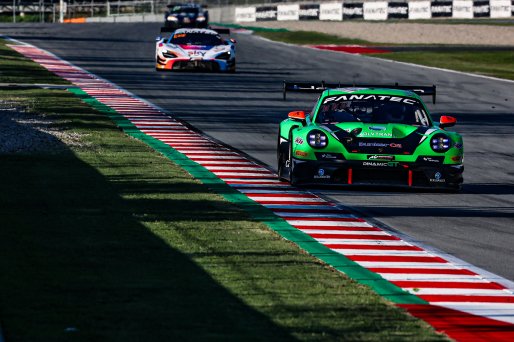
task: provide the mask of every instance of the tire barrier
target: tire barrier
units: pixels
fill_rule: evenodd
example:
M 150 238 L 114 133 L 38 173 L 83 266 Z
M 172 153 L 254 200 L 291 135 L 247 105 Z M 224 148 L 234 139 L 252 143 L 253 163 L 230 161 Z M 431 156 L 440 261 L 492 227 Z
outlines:
M 240 23 L 262 21 L 283 21 L 316 20 L 337 21 L 357 19 L 372 20 L 405 19 L 415 20 L 437 18 L 471 19 L 478 18 L 511 18 L 514 14 L 514 0 L 443 0 L 433 1 L 427 0 L 402 2 L 403 1 L 391 1 L 355 2 L 342 2 L 299 4 L 283 3 L 285 4 L 239 7 L 235 7 L 235 22 Z

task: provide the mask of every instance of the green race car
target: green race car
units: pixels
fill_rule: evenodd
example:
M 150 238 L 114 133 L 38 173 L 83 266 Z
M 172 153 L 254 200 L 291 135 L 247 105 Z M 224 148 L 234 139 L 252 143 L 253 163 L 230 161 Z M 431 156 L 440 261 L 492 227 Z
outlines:
M 284 99 L 287 91 L 322 93 L 310 114 L 300 111 L 290 112 L 287 119 L 280 123 L 277 150 L 279 178 L 294 185 L 305 184 L 319 184 L 390 185 L 423 188 L 438 188 L 460 190 L 463 180 L 463 140 L 458 133 L 447 131 L 446 128 L 455 125 L 456 119 L 450 116 L 441 116 L 439 124 L 433 122 L 428 110 L 419 95 L 431 95 L 435 103 L 436 86 L 378 86 L 374 85 L 356 86 L 346 86 L 339 84 L 284 82 Z

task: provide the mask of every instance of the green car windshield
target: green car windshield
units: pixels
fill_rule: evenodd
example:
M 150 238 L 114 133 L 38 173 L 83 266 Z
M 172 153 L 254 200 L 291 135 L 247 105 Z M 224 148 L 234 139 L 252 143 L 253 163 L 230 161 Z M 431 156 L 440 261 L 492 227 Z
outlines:
M 316 116 L 315 122 L 321 124 L 335 124 L 347 122 L 378 123 L 386 124 L 390 123 L 420 126 L 430 126 L 431 122 L 423 106 L 416 99 L 382 95 L 344 95 L 327 97 L 323 99 Z

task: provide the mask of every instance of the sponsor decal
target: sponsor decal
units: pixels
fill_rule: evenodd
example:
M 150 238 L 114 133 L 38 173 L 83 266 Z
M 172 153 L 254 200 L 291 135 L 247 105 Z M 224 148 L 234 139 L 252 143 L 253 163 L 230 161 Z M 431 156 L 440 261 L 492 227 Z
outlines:
M 319 159 L 326 160 L 343 160 L 345 159 L 342 154 L 338 153 L 327 153 L 315 152 L 316 157 L 319 161 Z
M 393 137 L 392 133 L 384 132 L 362 132 L 358 135 L 363 137 L 367 136 L 378 137 L 376 136 L 383 137 L 387 137 L 391 138 Z
M 489 0 L 479 0 L 473 2 L 473 15 L 475 18 L 478 17 L 489 17 L 490 15 L 490 5 Z
M 265 6 L 261 7 L 257 7 L 255 16 L 257 21 L 264 21 L 277 20 L 277 7 L 275 6 Z
M 203 57 L 206 53 L 205 51 L 195 50 L 191 50 L 193 51 L 188 51 L 188 55 L 191 56 L 199 56 Z
M 454 144 L 454 147 L 458 149 L 462 149 L 463 148 L 463 144 L 459 143 L 455 143 L 457 144 Z
M 174 37 L 172 38 L 183 38 L 188 36 L 186 35 L 195 34 L 216 35 L 218 35 L 218 33 L 214 31 L 203 29 L 198 29 L 193 28 L 189 29 L 181 29 L 178 33 L 174 34 Z
M 387 20 L 388 14 L 388 3 L 384 1 L 378 1 L 376 2 L 365 2 L 363 8 L 363 16 L 365 20 Z
M 408 10 L 409 8 L 407 3 L 403 2 L 389 2 L 388 5 L 388 18 L 408 18 Z
M 277 20 L 281 21 L 288 20 L 299 20 L 299 6 L 300 5 L 297 4 L 293 5 L 278 5 L 277 8 Z
M 343 3 L 343 20 L 352 19 L 362 19 L 364 15 L 363 7 L 363 3 Z
M 369 137 L 390 138 L 395 138 L 392 133 L 386 132 L 361 132 L 361 133 L 357 135 L 360 137 Z
M 408 2 L 409 10 L 409 19 L 430 19 L 431 17 L 431 5 L 430 1 L 410 1 Z
M 451 1 L 432 1 L 431 4 L 431 9 L 432 17 L 452 17 L 452 12 L 453 2 Z
M 235 18 L 236 22 L 255 22 L 256 20 L 256 8 L 254 7 L 236 7 L 235 10 Z
M 326 104 L 330 102 L 346 101 L 357 100 L 369 100 L 382 101 L 399 102 L 407 104 L 413 105 L 417 103 L 417 101 L 413 99 L 395 96 L 383 95 L 372 95 L 364 94 L 360 95 L 354 94 L 348 95 L 342 95 L 326 97 L 323 101 L 323 104 Z
M 371 130 L 377 131 L 386 130 L 386 127 L 380 126 L 369 126 L 371 127 L 367 127 Z
M 383 147 L 398 148 L 402 148 L 402 144 L 398 143 L 388 143 L 370 142 L 359 142 L 358 146 L 361 147 Z
M 326 175 L 324 169 L 320 168 L 317 173 L 317 175 L 314 175 L 314 178 L 317 179 L 326 179 L 330 178 L 330 175 Z
M 299 17 L 300 20 L 315 20 L 319 19 L 320 8 L 320 4 L 300 4 Z
M 385 155 L 368 155 L 367 158 L 369 160 L 384 160 L 391 161 L 395 160 L 395 156 Z
M 302 139 L 299 137 L 298 136 L 295 140 L 296 145 L 297 144 L 301 144 L 300 145 L 304 143 L 303 139 Z
M 434 175 L 434 177 L 429 179 L 431 181 L 429 182 L 438 183 L 445 183 L 446 181 L 443 177 L 442 179 L 442 174 L 439 172 L 435 172 Z
M 429 163 L 435 163 L 439 164 L 442 162 L 440 161 L 442 160 L 431 157 L 422 157 L 422 161 Z
M 514 5 L 513 7 L 509 0 L 491 0 L 490 3 L 490 17 L 493 18 L 507 18 L 511 16 L 512 15 L 512 11 L 514 11 Z
M 377 167 L 397 167 L 399 164 L 399 162 L 383 162 L 369 161 L 365 161 L 361 164 L 364 166 Z
M 304 157 L 308 156 L 308 153 L 307 152 L 299 151 L 295 151 L 295 155 Z
M 453 2 L 453 18 L 470 19 L 474 18 L 473 17 L 473 1 L 471 0 L 456 0 L 454 1 Z
M 339 21 L 343 20 L 343 4 L 341 3 L 322 3 L 320 5 L 319 20 L 330 20 Z

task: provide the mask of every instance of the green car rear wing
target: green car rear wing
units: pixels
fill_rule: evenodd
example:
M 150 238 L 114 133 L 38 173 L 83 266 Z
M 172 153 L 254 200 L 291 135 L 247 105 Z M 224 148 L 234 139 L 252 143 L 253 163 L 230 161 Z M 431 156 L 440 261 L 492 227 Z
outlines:
M 411 91 L 419 96 L 432 96 L 433 103 L 435 104 L 436 100 L 436 85 L 428 86 L 410 86 L 400 85 L 396 83 L 392 85 L 360 84 L 329 83 L 322 81 L 318 83 L 312 82 L 293 82 L 283 81 L 283 98 L 285 101 L 287 92 L 319 93 L 321 93 L 327 89 L 348 88 L 365 88 L 396 89 Z

